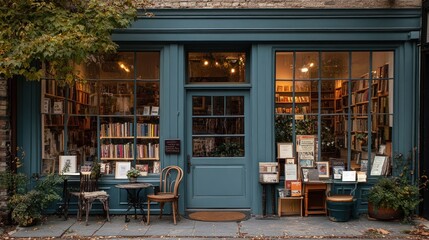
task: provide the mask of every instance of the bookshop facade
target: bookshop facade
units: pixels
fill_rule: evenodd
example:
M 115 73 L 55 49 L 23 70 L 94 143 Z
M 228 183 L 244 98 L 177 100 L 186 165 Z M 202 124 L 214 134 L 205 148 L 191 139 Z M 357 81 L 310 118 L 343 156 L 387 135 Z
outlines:
M 391 173 L 390 166 L 396 153 L 407 154 L 418 146 L 418 47 L 420 28 L 420 9 L 334 10 L 153 10 L 155 17 L 140 17 L 130 28 L 114 32 L 113 39 L 121 46 L 118 53 L 104 58 L 102 63 L 90 63 L 76 67 L 86 81 L 64 88 L 48 78 L 38 83 L 19 82 L 17 144 L 27 150 L 27 156 L 22 170 L 30 175 L 62 172 L 64 164 L 61 159 L 70 159 L 73 163 L 71 171 L 76 171 L 96 161 L 101 162 L 101 188 L 109 192 L 111 213 L 123 213 L 127 207 L 126 196 L 114 185 L 127 181 L 126 169 L 134 167 L 141 171 L 140 181 L 158 184 L 160 168 L 170 165 L 177 165 L 184 169 L 185 175 L 180 191 L 179 209 L 182 214 L 187 210 L 202 209 L 243 209 L 255 214 L 262 214 L 262 187 L 259 176 L 259 162 L 278 162 L 279 179 L 278 188 L 285 188 L 285 163 L 295 164 L 297 180 L 305 181 L 302 169 L 319 168 L 321 178 L 342 181 L 338 171 L 364 172 L 365 181 L 358 183 L 357 195 L 359 212 L 366 212 L 365 195 L 372 184 L 379 178 Z M 335 184 L 340 192 L 350 191 L 350 184 Z M 373 161 L 376 155 L 384 158 L 382 163 Z

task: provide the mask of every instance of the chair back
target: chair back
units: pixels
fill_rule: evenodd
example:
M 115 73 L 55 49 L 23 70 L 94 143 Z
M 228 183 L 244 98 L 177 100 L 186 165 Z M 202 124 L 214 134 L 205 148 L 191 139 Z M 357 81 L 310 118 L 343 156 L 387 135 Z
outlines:
M 160 193 L 172 193 L 175 195 L 173 196 L 178 196 L 178 189 L 183 177 L 183 171 L 180 167 L 176 166 L 168 166 L 164 168 L 163 168 L 160 175 Z
M 86 172 L 80 172 L 80 192 L 91 192 L 98 191 L 98 179 L 92 177 L 90 171 Z

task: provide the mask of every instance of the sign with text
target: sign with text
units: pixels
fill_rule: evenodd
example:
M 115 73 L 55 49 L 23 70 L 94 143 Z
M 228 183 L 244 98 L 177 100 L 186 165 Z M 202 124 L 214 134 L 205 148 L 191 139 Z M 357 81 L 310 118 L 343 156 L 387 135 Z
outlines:
M 167 139 L 169 140 L 165 140 L 165 153 L 168 154 L 180 154 L 180 140 L 178 139 Z

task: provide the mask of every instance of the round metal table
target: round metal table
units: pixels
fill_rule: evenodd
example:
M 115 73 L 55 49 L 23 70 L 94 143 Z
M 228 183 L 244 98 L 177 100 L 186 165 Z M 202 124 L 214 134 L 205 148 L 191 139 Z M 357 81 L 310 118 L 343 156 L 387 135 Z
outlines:
M 144 204 L 141 203 L 142 198 L 141 200 L 140 194 L 141 190 L 146 188 L 153 187 L 153 185 L 149 183 L 127 183 L 123 184 L 119 184 L 115 185 L 115 187 L 121 189 L 125 189 L 127 192 L 128 209 L 126 211 L 125 218 L 125 222 L 129 222 L 130 220 L 128 217 L 128 213 L 132 207 L 133 209 L 134 207 L 134 216 L 136 220 L 137 218 L 137 208 L 139 208 L 141 212 L 143 221 L 146 222 L 146 218 L 143 207 Z

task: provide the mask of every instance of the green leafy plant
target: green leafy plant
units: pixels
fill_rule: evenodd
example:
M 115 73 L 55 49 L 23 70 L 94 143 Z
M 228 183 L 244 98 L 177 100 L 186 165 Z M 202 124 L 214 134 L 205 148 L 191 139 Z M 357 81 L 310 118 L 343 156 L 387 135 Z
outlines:
M 21 226 L 30 226 L 34 224 L 42 218 L 42 214 L 43 210 L 47 208 L 53 202 L 61 200 L 59 185 L 63 180 L 59 175 L 51 174 L 46 176 L 42 179 L 37 180 L 34 189 L 24 193 L 17 193 L 11 196 L 9 201 L 8 206 L 11 210 L 12 218 L 15 221 Z
M 414 183 L 410 177 L 413 174 L 410 170 L 410 158 L 405 159 L 402 154 L 397 154 L 394 158 L 395 169 L 400 169 L 401 172 L 396 176 L 381 178 L 370 190 L 368 196 L 368 200 L 374 207 L 376 211 L 380 208 L 390 208 L 401 211 L 403 215 L 402 222 L 410 222 L 418 205 L 422 200 L 419 193 L 421 186 L 425 186 L 426 182 Z
M 0 9 L 0 74 L 8 78 L 14 76 L 22 76 L 29 80 L 39 80 L 43 78 L 46 69 L 49 74 L 61 82 L 70 84 L 79 79 L 79 72 L 75 71 L 73 65 L 88 61 L 96 62 L 100 60 L 98 56 L 116 51 L 117 45 L 111 38 L 112 30 L 128 27 L 137 15 L 137 8 L 144 8 L 151 3 L 147 0 L 134 1 L 130 0 L 31 0 L 25 1 L 3 0 Z
M 60 185 L 63 181 L 63 177 L 58 175 L 52 174 L 46 176 L 42 178 L 35 177 L 30 179 L 25 174 L 13 171 L 9 168 L 4 172 L 0 173 L 0 186 L 5 189 L 7 189 L 10 195 L 10 198 L 8 202 L 8 207 L 11 212 L 11 219 L 21 226 L 29 226 L 34 224 L 42 218 L 43 210 L 46 208 L 52 203 L 61 199 L 60 191 L 61 193 Z M 17 158 L 16 156 L 12 163 L 18 167 L 22 166 L 22 161 L 25 156 L 25 152 L 21 148 L 17 148 Z M 33 189 L 29 190 L 31 180 L 35 180 L 35 185 Z
M 131 169 L 127 171 L 127 174 L 126 174 L 128 178 L 136 178 L 140 176 L 140 171 L 136 169 L 133 166 Z

